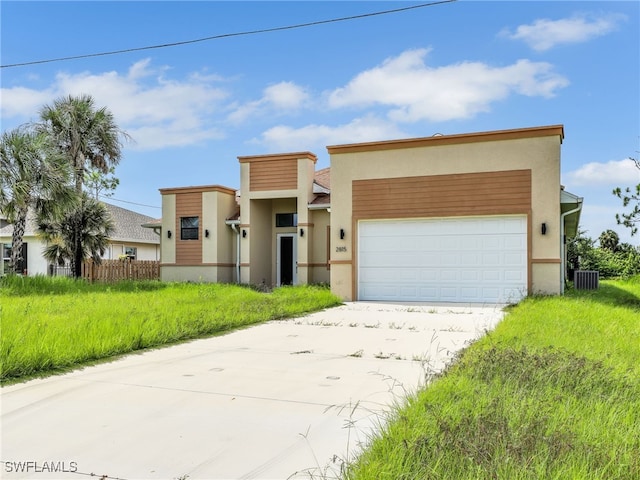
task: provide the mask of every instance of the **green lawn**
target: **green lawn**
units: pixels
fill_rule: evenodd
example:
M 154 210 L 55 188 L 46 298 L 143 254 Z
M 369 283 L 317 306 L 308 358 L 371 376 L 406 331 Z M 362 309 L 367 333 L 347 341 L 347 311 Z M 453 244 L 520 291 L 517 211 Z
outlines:
M 326 287 L 306 286 L 279 288 L 270 293 L 262 293 L 246 287 L 226 284 L 197 284 L 146 282 L 124 282 L 112 285 L 92 284 L 65 279 L 41 277 L 6 277 L 0 281 L 0 382 L 7 383 L 37 375 L 44 375 L 137 350 L 220 333 L 269 320 L 286 318 L 337 305 L 341 302 Z
M 624 281 L 603 281 L 598 291 L 569 291 L 565 297 L 530 297 L 510 310 L 507 316 L 495 330 L 465 350 L 453 364 L 427 388 L 410 397 L 405 405 L 392 413 L 386 426 L 354 464 L 349 466 L 344 478 L 377 480 L 392 479 L 626 479 L 640 478 L 640 277 Z

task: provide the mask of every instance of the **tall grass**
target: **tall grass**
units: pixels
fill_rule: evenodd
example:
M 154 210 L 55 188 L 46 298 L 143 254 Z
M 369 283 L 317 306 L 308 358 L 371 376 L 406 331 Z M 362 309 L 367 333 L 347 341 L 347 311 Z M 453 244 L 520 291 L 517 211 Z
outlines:
M 225 284 L 187 284 L 151 282 L 125 282 L 112 285 L 92 285 L 84 282 L 65 279 L 7 277 L 0 282 L 0 378 L 3 382 L 54 371 L 137 350 L 219 333 L 268 320 L 285 318 L 336 305 L 341 301 L 326 288 L 310 286 L 284 287 L 269 293 L 261 293 L 247 287 Z
M 589 479 L 640 479 L 640 277 L 624 281 L 607 281 L 596 291 L 572 291 L 563 297 L 530 297 L 512 309 L 495 330 L 465 350 L 453 364 L 429 386 L 409 398 L 404 406 L 393 413 L 385 427 L 344 476 L 350 479 Z

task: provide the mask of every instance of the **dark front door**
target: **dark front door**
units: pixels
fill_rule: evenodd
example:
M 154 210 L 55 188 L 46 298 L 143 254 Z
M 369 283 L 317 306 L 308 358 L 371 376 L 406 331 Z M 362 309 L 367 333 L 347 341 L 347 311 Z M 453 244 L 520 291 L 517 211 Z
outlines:
M 294 236 L 283 236 L 280 237 L 280 278 L 280 285 L 292 285 L 294 282 L 294 249 L 293 244 L 294 240 Z

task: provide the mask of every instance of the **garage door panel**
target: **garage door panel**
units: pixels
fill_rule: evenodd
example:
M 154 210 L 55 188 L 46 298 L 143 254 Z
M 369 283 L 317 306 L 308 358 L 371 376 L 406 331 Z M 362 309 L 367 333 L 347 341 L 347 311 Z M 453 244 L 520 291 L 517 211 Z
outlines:
M 477 270 L 462 270 L 460 273 L 460 280 L 463 282 L 479 282 L 480 280 L 480 272 Z
M 526 263 L 526 256 L 521 253 L 517 253 L 505 252 L 502 257 L 502 264 L 508 266 L 520 266 Z
M 480 254 L 476 253 L 462 253 L 460 257 L 461 264 L 468 267 L 473 267 L 477 266 L 482 265 L 482 259 Z
M 363 221 L 359 223 L 358 268 L 358 290 L 360 300 L 444 301 L 457 302 L 493 302 L 498 303 L 516 301 L 526 294 L 527 273 L 527 257 L 526 216 L 491 217 L 390 221 Z
M 511 282 L 515 283 L 524 282 L 525 280 L 523 273 L 519 270 L 508 270 L 504 272 L 504 280 L 507 282 Z
M 420 280 L 424 282 L 438 281 L 440 278 L 439 270 L 423 268 L 425 269 L 419 269 L 420 275 Z

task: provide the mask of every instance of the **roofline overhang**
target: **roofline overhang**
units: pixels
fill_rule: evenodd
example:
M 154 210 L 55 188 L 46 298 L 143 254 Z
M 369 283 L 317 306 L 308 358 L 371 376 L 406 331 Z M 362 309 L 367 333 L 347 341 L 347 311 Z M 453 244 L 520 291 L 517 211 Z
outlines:
M 331 204 L 329 203 L 327 204 L 308 204 L 308 209 L 311 210 L 330 210 L 331 206 Z
M 132 243 L 145 244 L 158 245 L 160 244 L 159 240 L 138 239 L 132 238 L 108 238 L 108 243 L 114 244 L 119 243 Z
M 329 194 L 331 193 L 330 189 L 326 188 L 315 181 L 313 183 L 312 189 L 313 193 L 320 193 Z
M 237 190 L 232 188 L 219 185 L 206 185 L 202 186 L 195 186 L 177 187 L 163 188 L 159 189 L 160 195 L 183 193 L 196 193 L 213 192 L 217 192 L 226 194 L 231 195 L 236 195 Z
M 328 154 L 352 153 L 423 147 L 497 141 L 552 136 L 559 136 L 561 144 L 564 138 L 564 125 L 555 125 L 503 130 L 471 133 L 447 135 L 436 134 L 430 137 L 425 137 L 364 143 L 327 146 Z
M 245 163 L 261 161 L 291 160 L 307 159 L 311 160 L 315 163 L 317 160 L 317 156 L 311 152 L 307 151 L 301 152 L 281 153 L 260 155 L 244 156 L 237 156 L 239 163 Z
M 580 197 L 567 191 L 563 189 L 561 191 L 561 204 L 569 204 L 582 203 L 583 201 L 583 197 Z

